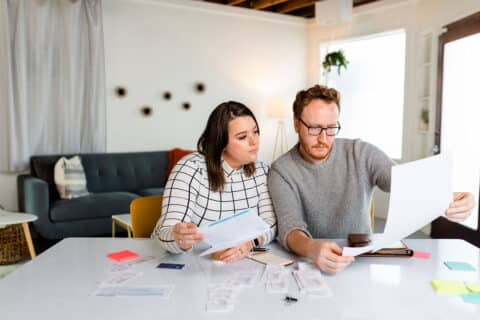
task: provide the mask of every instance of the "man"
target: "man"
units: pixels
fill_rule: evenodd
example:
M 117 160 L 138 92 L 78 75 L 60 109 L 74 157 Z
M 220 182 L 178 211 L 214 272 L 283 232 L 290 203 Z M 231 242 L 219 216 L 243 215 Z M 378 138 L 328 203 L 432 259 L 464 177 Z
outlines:
M 340 109 L 340 94 L 334 89 L 316 85 L 308 90 L 299 92 L 294 103 L 294 126 L 299 138 L 299 143 L 273 163 L 268 180 L 269 188 L 277 216 L 279 239 L 283 246 L 301 256 L 307 257 L 314 261 L 321 270 L 330 273 L 336 273 L 351 263 L 355 258 L 342 256 L 342 249 L 332 241 L 316 239 L 346 238 L 349 233 L 370 233 L 370 220 L 369 211 L 373 190 L 375 185 L 384 191 L 390 192 L 391 167 L 395 164 L 386 154 L 376 147 L 360 140 L 334 139 L 341 127 L 338 120 Z M 452 221 L 463 221 L 468 217 L 474 205 L 473 195 L 469 193 L 455 193 L 454 200 L 445 212 L 446 217 Z

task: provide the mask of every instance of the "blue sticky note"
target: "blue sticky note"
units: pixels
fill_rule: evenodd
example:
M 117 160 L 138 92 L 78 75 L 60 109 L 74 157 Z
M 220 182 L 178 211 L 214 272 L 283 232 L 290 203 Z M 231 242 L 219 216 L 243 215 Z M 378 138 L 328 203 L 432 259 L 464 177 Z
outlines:
M 465 262 L 451 261 L 445 261 L 444 263 L 450 270 L 459 271 L 475 271 L 475 268 L 471 265 L 470 264 Z
M 463 294 L 462 297 L 463 301 L 467 303 L 478 304 L 480 304 L 480 293 L 472 293 L 468 294 Z

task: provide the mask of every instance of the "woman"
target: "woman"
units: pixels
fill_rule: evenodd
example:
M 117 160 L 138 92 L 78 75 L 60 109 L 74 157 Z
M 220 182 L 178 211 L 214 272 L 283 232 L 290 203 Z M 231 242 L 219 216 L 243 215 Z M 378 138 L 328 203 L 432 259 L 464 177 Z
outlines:
M 206 127 L 198 141 L 197 147 L 198 151 L 182 158 L 173 169 L 166 184 L 162 207 L 162 214 L 151 236 L 158 239 L 163 247 L 173 253 L 181 253 L 187 251 L 203 239 L 197 228 L 248 208 L 256 208 L 260 217 L 270 226 L 269 231 L 259 237 L 241 245 L 226 250 L 217 258 L 224 262 L 234 262 L 246 256 L 254 246 L 260 246 L 272 241 L 276 232 L 276 221 L 271 200 L 266 183 L 268 168 L 264 163 L 256 161 L 259 147 L 259 131 L 258 124 L 251 110 L 241 103 L 231 101 L 220 104 L 210 115 Z

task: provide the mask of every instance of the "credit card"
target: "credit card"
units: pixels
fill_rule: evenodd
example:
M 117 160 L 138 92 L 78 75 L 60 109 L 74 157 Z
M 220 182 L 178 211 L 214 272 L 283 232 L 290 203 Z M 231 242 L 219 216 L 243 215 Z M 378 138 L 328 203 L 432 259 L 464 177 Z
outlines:
M 182 270 L 185 265 L 184 264 L 166 263 L 160 263 L 157 267 L 157 268 L 174 269 L 180 270 L 181 268 Z

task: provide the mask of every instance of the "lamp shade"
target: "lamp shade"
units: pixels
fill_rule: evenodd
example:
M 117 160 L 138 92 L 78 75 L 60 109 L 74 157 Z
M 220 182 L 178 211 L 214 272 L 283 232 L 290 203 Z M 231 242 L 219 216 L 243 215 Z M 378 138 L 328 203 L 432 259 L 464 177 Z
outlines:
M 290 106 L 287 100 L 283 98 L 277 97 L 272 97 L 274 98 L 269 98 L 267 102 L 267 116 L 274 118 L 284 119 L 288 116 L 289 112 Z

